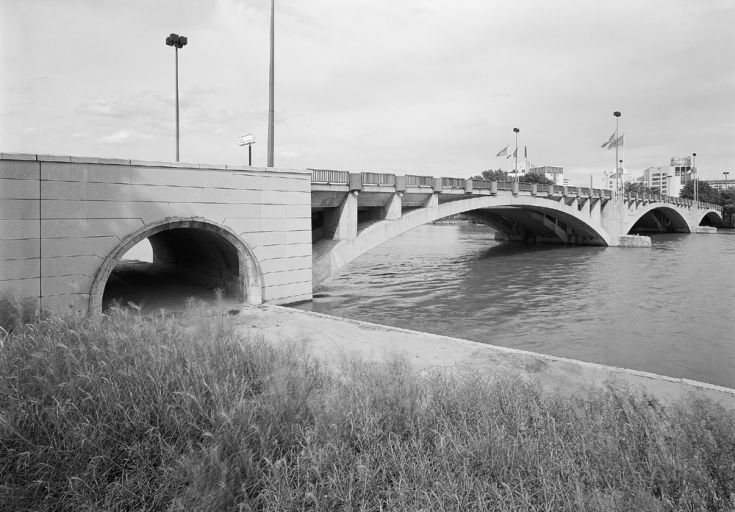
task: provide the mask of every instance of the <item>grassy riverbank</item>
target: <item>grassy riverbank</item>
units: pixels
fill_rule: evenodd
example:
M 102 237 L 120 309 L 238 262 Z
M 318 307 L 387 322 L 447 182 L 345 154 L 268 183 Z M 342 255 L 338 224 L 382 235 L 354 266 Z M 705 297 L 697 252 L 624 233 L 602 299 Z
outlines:
M 732 510 L 735 499 L 735 413 L 694 398 L 665 409 L 646 399 L 623 390 L 601 390 L 586 400 L 547 394 L 519 379 L 493 379 L 479 374 L 415 376 L 401 360 L 381 365 L 353 362 L 334 375 L 294 348 L 272 346 L 253 335 L 237 335 L 225 313 L 200 317 L 191 312 L 177 319 L 147 318 L 119 313 L 96 323 L 82 318 L 50 318 L 0 332 L 0 510 L 548 510 Z

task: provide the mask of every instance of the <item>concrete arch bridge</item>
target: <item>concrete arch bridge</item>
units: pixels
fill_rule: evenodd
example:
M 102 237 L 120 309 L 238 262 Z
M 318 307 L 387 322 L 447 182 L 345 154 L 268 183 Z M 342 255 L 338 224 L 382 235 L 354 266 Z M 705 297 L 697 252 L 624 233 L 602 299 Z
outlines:
M 360 254 L 414 227 L 457 213 L 466 213 L 488 224 L 506 239 L 545 243 L 642 246 L 650 239 L 628 233 L 655 231 L 698 232 L 722 221 L 718 207 L 670 198 L 636 197 L 613 197 L 610 190 L 530 185 L 435 177 L 334 171 L 314 171 L 45 155 L 0 153 L 0 295 L 31 302 L 44 309 L 100 311 L 106 302 L 135 289 L 134 301 L 152 302 L 161 278 L 178 286 L 185 282 L 211 295 L 216 287 L 229 299 L 256 304 L 264 302 L 283 304 L 312 299 L 313 286 Z M 150 244 L 153 262 L 132 262 L 127 251 L 146 239 Z M 178 295 L 185 297 L 192 288 L 179 288 Z
M 341 171 L 312 170 L 312 216 L 314 239 L 313 281 L 317 284 L 360 255 L 390 239 L 416 227 L 452 215 L 462 213 L 492 227 L 502 239 L 527 242 L 611 246 L 650 247 L 650 238 L 639 234 L 650 232 L 709 232 L 722 222 L 721 211 L 718 206 L 678 198 L 643 195 L 630 195 L 615 197 L 612 191 L 603 189 L 486 181 L 481 180 L 367 173 L 352 174 Z

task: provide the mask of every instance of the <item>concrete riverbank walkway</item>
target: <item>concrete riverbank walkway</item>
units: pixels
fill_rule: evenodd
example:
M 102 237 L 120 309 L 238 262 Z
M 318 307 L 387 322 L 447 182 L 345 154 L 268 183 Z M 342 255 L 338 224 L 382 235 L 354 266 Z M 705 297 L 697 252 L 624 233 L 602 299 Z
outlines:
M 471 341 L 391 327 L 272 305 L 244 307 L 235 317 L 238 330 L 256 335 L 277 344 L 291 343 L 297 349 L 313 355 L 330 367 L 338 370 L 340 363 L 355 357 L 370 362 L 381 362 L 397 356 L 405 359 L 416 372 L 444 369 L 457 372 L 474 371 L 498 376 L 513 375 L 538 383 L 547 391 L 569 392 L 584 395 L 586 391 L 613 383 L 640 391 L 662 404 L 669 404 L 691 394 L 712 399 L 728 409 L 735 409 L 735 390 L 685 379 L 674 378 L 633 370 L 618 368 L 479 343 Z

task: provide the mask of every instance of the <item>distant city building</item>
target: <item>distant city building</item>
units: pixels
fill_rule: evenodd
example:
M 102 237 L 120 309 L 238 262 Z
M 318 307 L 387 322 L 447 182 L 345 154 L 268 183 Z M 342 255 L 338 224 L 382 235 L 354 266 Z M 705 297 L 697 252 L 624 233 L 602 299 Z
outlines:
M 731 189 L 735 188 L 735 179 L 729 179 L 727 180 L 723 179 L 716 179 L 712 180 L 702 180 L 710 185 L 714 189 L 720 191 L 727 189 Z
M 553 166 L 537 166 L 535 167 L 530 167 L 528 173 L 542 174 L 548 179 L 552 180 L 554 185 L 558 185 L 560 180 L 564 180 L 563 171 L 563 167 Z
M 603 188 L 611 189 L 615 188 L 615 171 L 603 171 Z M 621 178 L 623 183 L 627 183 L 635 181 L 632 174 L 629 170 L 622 169 Z
M 691 173 L 692 169 L 691 164 L 691 157 L 672 157 L 668 166 L 650 167 L 644 170 L 643 179 L 643 183 L 650 188 L 656 187 L 662 194 L 672 196 L 678 197 L 683 186 L 692 179 Z

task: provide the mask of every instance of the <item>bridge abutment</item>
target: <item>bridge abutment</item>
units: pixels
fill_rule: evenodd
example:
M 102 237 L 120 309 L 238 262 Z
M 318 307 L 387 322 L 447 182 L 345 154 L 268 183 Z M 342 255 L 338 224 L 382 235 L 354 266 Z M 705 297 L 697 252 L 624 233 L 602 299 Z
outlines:
M 0 155 L 0 294 L 50 310 L 94 310 L 100 304 L 109 276 L 130 247 L 151 235 L 159 265 L 174 275 L 205 286 L 222 288 L 249 302 L 282 304 L 311 298 L 312 286 L 310 211 L 310 174 L 302 171 L 272 170 L 250 167 L 4 153 Z

